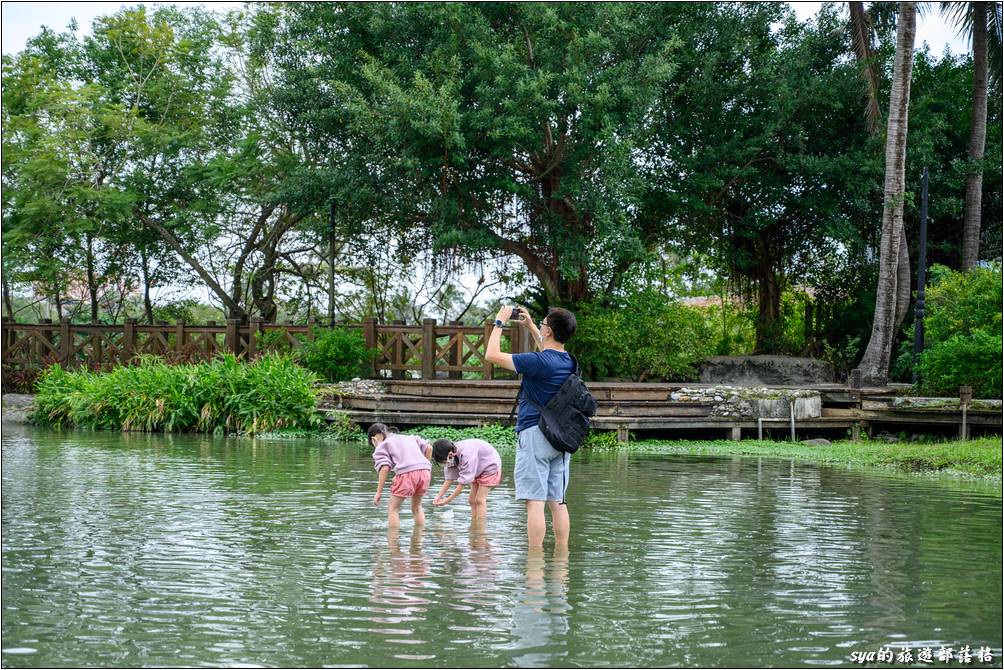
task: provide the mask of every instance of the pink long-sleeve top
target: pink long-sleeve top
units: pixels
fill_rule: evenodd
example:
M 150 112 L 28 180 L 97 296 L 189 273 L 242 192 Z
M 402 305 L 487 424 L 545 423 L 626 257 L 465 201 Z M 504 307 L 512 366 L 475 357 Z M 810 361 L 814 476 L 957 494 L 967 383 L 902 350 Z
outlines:
M 497 473 L 501 468 L 501 459 L 495 448 L 488 442 L 478 439 L 468 439 L 455 442 L 456 456 L 456 465 L 444 467 L 444 477 L 450 481 L 456 481 L 461 484 L 471 484 L 477 477 Z
M 377 446 L 373 453 L 374 464 L 377 471 L 386 466 L 397 474 L 401 474 L 422 469 L 431 470 L 431 463 L 425 456 L 425 452 L 431 445 L 421 437 L 397 434 L 391 434 Z

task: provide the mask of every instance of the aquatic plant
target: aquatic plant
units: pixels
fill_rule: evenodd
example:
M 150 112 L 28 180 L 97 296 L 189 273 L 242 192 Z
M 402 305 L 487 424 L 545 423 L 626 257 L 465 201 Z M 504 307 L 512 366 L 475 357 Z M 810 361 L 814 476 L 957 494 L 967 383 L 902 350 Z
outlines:
M 285 356 L 267 355 L 247 364 L 229 354 L 207 362 L 170 366 L 158 357 L 144 356 L 134 365 L 118 367 L 109 372 L 67 371 L 57 365 L 50 368 L 39 382 L 33 422 L 47 425 L 88 427 L 96 429 L 183 432 L 257 433 L 286 427 L 303 428 L 316 427 L 321 421 L 315 411 L 316 399 L 313 387 L 317 377 Z

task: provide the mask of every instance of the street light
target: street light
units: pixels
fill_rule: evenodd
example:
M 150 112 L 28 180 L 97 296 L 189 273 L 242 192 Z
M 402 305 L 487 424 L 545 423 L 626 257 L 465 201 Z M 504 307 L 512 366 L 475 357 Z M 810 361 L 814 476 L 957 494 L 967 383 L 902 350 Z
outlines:
M 924 345 L 924 327 L 926 268 L 927 225 L 928 185 L 928 170 L 926 166 L 923 170 L 920 218 L 920 234 L 917 285 L 917 300 L 915 308 L 915 335 L 913 355 L 913 373 L 912 380 L 913 384 L 918 384 L 919 376 L 917 369 L 917 364 Z

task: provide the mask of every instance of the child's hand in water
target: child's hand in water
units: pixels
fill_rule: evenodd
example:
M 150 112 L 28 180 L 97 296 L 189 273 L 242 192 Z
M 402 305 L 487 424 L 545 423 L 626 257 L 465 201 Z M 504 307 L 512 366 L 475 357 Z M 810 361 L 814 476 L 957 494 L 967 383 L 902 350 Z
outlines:
M 438 497 L 434 499 L 433 504 L 435 506 L 441 506 L 446 505 L 448 501 L 439 497 Z
M 378 492 L 374 495 L 373 503 L 374 507 L 379 506 L 381 498 L 381 494 L 382 493 Z

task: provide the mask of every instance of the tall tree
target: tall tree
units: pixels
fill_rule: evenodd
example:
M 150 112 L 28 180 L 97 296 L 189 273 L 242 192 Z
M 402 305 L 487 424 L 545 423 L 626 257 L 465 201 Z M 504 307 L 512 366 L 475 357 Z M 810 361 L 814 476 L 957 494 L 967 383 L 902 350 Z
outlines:
M 961 266 L 962 271 L 974 268 L 979 256 L 982 211 L 983 181 L 983 163 L 987 125 L 988 76 L 992 73 L 1000 81 L 1002 30 L 1002 4 L 998 2 L 941 2 L 942 11 L 957 27 L 961 36 L 967 37 L 971 41 L 973 54 L 973 75 L 970 126 Z
M 914 58 L 913 50 L 916 28 L 916 4 L 912 2 L 900 2 L 898 11 L 896 49 L 890 97 L 886 139 L 884 201 L 880 244 L 879 275 L 871 337 L 859 366 L 866 384 L 884 385 L 887 381 L 892 347 L 899 327 L 909 308 L 910 288 L 909 259 L 904 242 L 903 214 L 905 190 L 905 165 L 912 67 Z
M 838 248 L 854 248 L 866 221 L 880 171 L 859 108 L 867 100 L 855 64 L 846 62 L 845 45 L 834 28 L 841 21 L 833 7 L 822 12 L 814 25 L 800 24 L 788 8 L 771 3 L 753 4 L 697 4 L 689 21 L 678 26 L 689 38 L 677 53 L 678 72 L 669 86 L 650 142 L 656 155 L 645 174 L 656 188 L 644 206 L 673 215 L 672 239 L 689 251 L 708 254 L 716 269 L 731 280 L 732 286 L 756 305 L 756 352 L 774 353 L 783 347 L 782 291 L 832 267 L 832 258 Z

